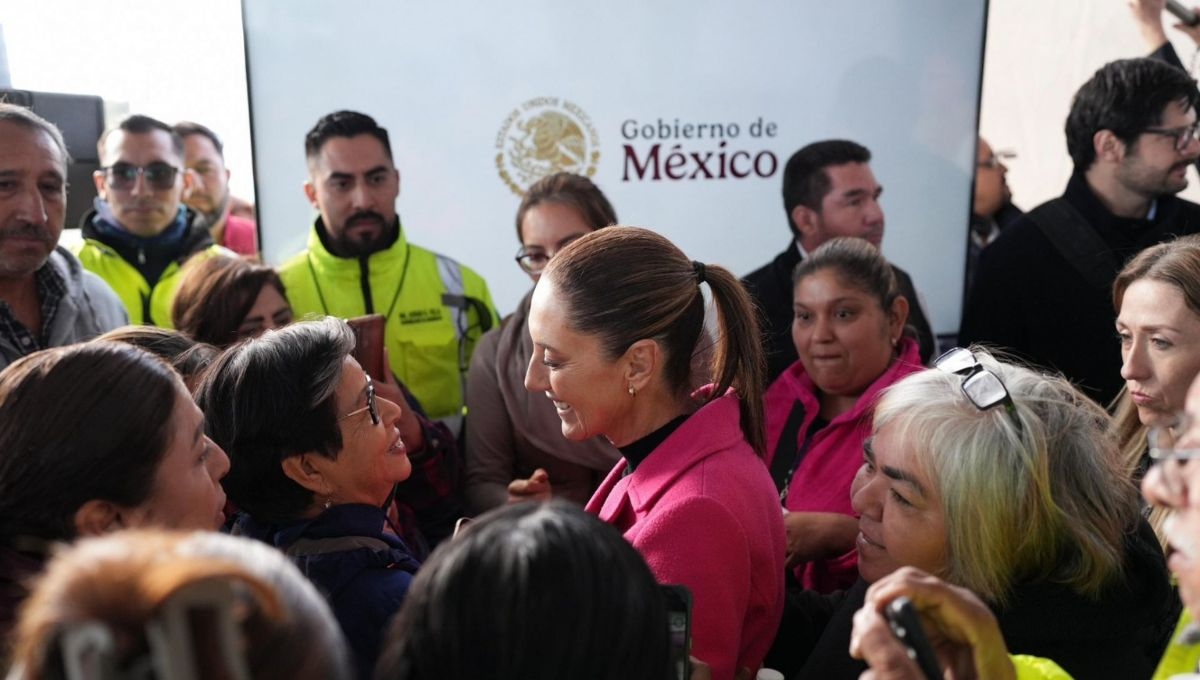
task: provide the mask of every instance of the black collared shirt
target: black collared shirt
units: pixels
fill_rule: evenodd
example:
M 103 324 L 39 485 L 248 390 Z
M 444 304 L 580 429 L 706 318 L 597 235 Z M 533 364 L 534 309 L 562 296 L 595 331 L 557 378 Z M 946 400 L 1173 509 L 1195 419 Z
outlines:
M 48 263 L 37 270 L 34 275 L 37 294 L 39 298 L 42 324 L 36 336 L 17 319 L 7 301 L 0 299 L 0 334 L 25 356 L 48 346 L 50 331 L 61 300 L 66 294 L 66 285 L 60 274 Z

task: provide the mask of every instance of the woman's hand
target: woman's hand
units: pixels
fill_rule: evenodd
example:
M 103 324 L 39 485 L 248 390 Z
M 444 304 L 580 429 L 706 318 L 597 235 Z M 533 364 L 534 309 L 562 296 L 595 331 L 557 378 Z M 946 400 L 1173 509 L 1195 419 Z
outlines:
M 858 521 L 853 517 L 835 513 L 813 512 L 789 512 L 784 515 L 784 522 L 787 542 L 786 567 L 791 568 L 803 563 L 842 555 L 853 549 L 858 531 Z
M 907 596 L 917 608 L 925 632 L 948 679 L 957 680 L 995 679 L 1015 680 L 1016 672 L 995 618 L 986 605 L 969 590 L 950 585 L 915 568 L 905 567 L 874 583 L 868 590 L 863 607 L 855 614 L 850 649 L 851 655 L 866 661 L 872 668 L 859 679 L 882 680 L 923 680 L 923 675 L 913 660 L 909 658 L 905 646 L 895 638 L 883 613 L 885 606 L 898 597 Z
M 543 468 L 539 468 L 527 479 L 521 479 L 513 480 L 508 486 L 508 503 L 512 504 L 530 500 L 542 502 L 551 500 L 552 494 L 552 488 L 548 473 Z

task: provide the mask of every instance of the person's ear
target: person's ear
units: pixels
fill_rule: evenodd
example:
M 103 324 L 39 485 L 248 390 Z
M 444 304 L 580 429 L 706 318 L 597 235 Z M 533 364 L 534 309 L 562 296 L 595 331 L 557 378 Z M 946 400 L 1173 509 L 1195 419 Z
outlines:
M 97 193 L 101 200 L 108 201 L 107 197 L 106 174 L 104 170 L 95 170 L 92 174 L 93 179 Z
M 93 499 L 84 503 L 75 513 L 73 521 L 76 534 L 81 537 L 92 536 L 100 536 L 127 527 L 126 523 L 122 520 L 121 511 L 116 505 L 109 501 L 97 499 Z
M 1109 162 L 1119 162 L 1123 160 L 1126 154 L 1126 144 L 1112 131 L 1107 129 L 1103 129 L 1096 132 L 1093 136 L 1093 143 L 1094 149 L 1097 159 L 1101 159 Z
M 902 335 L 906 324 L 910 309 L 908 299 L 902 295 L 898 295 L 894 300 L 888 313 L 888 326 L 889 338 L 893 341 L 893 345 L 897 344 L 899 339 Z
M 304 182 L 303 186 L 305 195 L 314 209 L 320 209 L 317 200 L 317 196 L 315 188 L 311 180 L 309 180 Z
M 623 358 L 626 366 L 625 376 L 628 387 L 636 393 L 641 391 L 649 385 L 657 370 L 663 362 L 664 356 L 657 341 L 649 339 L 643 339 L 634 343 L 627 349 Z
M 810 249 L 809 244 L 813 244 L 813 249 L 820 236 L 820 216 L 818 212 L 802 204 L 798 204 L 792 210 L 790 216 L 799 236 L 801 243 L 806 249 Z
M 190 198 L 192 192 L 196 185 L 196 180 L 197 176 L 194 170 L 190 169 L 184 169 L 182 174 L 183 184 L 181 196 L 181 201 Z
M 330 495 L 332 491 L 332 485 L 326 471 L 332 460 L 313 452 L 309 452 L 287 457 L 280 463 L 285 476 L 316 495 L 324 497 Z

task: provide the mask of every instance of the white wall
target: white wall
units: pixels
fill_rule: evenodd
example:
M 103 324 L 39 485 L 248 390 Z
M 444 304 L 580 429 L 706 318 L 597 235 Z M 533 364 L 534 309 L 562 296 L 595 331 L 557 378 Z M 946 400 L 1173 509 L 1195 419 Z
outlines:
M 587 115 L 594 129 L 595 177 L 624 222 L 656 228 L 695 259 L 723 263 L 740 275 L 770 260 L 789 240 L 780 194 L 782 166 L 793 151 L 810 142 L 838 136 L 856 139 L 875 151 L 874 172 L 885 187 L 886 255 L 909 270 L 930 304 L 937 331 L 957 328 L 973 157 L 984 0 L 881 0 L 855 3 L 788 0 L 567 3 L 547 0 L 489 3 L 285 0 L 247 0 L 245 11 L 261 222 L 268 261 L 277 262 L 302 248 L 314 214 L 300 190 L 306 177 L 302 136 L 322 114 L 345 107 L 370 113 L 389 129 L 402 181 L 398 208 L 411 240 L 461 260 L 486 276 L 501 311 L 510 311 L 530 284 L 511 259 L 518 246 L 512 221 L 519 199 L 500 178 L 495 160 L 508 114 L 536 96 L 569 100 Z M 642 159 L 654 143 L 622 137 L 623 121 L 655 122 L 660 117 L 669 122 L 737 122 L 741 132 L 724 149 L 773 153 L 780 167 L 768 178 L 639 181 L 626 178 L 623 146 L 631 144 Z M 685 152 L 720 153 L 720 139 L 680 141 Z M 750 137 L 748 125 L 759 118 L 776 124 L 776 136 Z M 661 147 L 664 158 L 676 139 Z
M 118 2 L 87 0 L 9 0 L 0 4 L 0 14 L 13 88 L 27 90 L 100 96 L 131 112 L 148 114 L 170 124 L 185 119 L 201 122 L 218 132 L 224 141 L 227 166 L 232 170 L 231 186 L 236 195 L 252 200 L 254 196 L 240 0 L 205 0 L 201 3 L 178 0 L 122 0 Z
M 1111 60 L 1147 55 L 1149 50 L 1142 40 L 1125 0 L 990 0 L 980 132 L 996 149 L 1013 149 L 1020 157 L 1009 164 L 1008 182 L 1013 191 L 1015 203 L 1026 210 L 1061 194 L 1072 171 L 1063 128 L 1074 92 L 1100 67 Z M 1168 34 L 1186 66 L 1191 63 L 1195 45 L 1185 36 L 1168 27 Z M 1189 188 L 1182 195 L 1193 200 L 1200 200 L 1200 183 L 1193 171 Z M 1167 27 L 1176 23 L 1169 15 L 1165 15 Z

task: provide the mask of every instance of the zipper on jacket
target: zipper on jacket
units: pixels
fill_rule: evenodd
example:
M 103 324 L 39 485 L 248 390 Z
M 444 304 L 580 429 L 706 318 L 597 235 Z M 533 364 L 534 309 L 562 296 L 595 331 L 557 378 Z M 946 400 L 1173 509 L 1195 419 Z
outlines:
M 139 246 L 138 251 L 138 261 L 139 265 L 146 265 L 146 258 L 144 248 L 141 246 Z
M 373 302 L 369 278 L 369 269 L 368 262 L 369 256 L 365 255 L 359 258 L 360 274 L 360 284 L 364 300 L 365 314 L 374 314 Z

